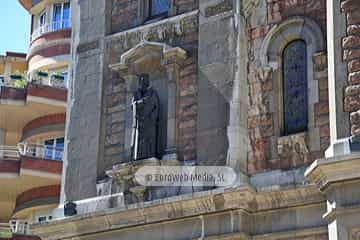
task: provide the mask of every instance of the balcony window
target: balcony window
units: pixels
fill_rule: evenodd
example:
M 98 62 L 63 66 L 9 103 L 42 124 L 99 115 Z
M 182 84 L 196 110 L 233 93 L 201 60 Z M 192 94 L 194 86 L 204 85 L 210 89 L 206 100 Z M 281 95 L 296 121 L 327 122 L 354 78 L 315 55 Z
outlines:
M 56 139 L 49 139 L 44 142 L 45 149 L 44 150 L 44 158 L 50 160 L 57 160 L 61 161 L 62 159 L 63 152 L 64 146 L 64 138 L 58 138 Z
M 64 80 L 64 84 L 67 88 L 68 84 L 68 72 L 66 71 L 62 73 L 62 75 Z
M 167 15 L 169 6 L 168 4 L 168 0 L 150 0 L 149 3 L 149 16 L 150 18 L 154 18 L 162 16 Z
M 44 12 L 39 15 L 39 27 L 40 33 L 44 33 L 45 32 L 46 24 L 46 17 L 47 15 L 45 10 Z
M 70 27 L 70 3 L 68 2 L 64 3 L 54 4 L 53 7 L 53 11 L 52 26 L 52 30 L 54 31 Z

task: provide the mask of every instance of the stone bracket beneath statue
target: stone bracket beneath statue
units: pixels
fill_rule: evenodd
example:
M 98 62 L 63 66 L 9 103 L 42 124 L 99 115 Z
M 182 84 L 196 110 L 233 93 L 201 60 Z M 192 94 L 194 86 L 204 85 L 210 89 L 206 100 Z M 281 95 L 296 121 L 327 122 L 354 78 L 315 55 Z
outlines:
M 138 184 L 135 178 L 136 172 L 141 168 L 145 166 L 175 166 L 182 165 L 182 163 L 173 158 L 178 156 L 175 154 L 171 154 L 169 155 L 165 155 L 162 160 L 156 158 L 152 158 L 141 160 L 115 165 L 114 165 L 112 170 L 107 171 L 106 174 L 112 178 L 113 182 L 120 186 L 120 192 L 125 194 L 131 192 L 136 196 L 138 202 L 144 202 L 145 200 L 144 196 L 146 191 L 148 190 L 148 187 L 142 186 Z

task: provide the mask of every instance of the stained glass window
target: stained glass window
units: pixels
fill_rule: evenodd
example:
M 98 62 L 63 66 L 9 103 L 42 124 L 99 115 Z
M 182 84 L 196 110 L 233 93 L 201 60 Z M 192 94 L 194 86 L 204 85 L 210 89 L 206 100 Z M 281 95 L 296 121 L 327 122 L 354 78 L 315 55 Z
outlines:
M 308 126 L 308 107 L 307 84 L 307 58 L 306 43 L 301 40 L 297 40 L 290 43 L 285 49 L 283 53 L 283 65 L 284 107 L 284 131 L 285 135 L 295 134 L 301 132 L 306 131 Z
M 151 0 L 149 1 L 150 5 L 149 7 L 150 11 L 150 17 L 154 17 L 164 15 L 166 15 L 168 11 L 168 0 Z

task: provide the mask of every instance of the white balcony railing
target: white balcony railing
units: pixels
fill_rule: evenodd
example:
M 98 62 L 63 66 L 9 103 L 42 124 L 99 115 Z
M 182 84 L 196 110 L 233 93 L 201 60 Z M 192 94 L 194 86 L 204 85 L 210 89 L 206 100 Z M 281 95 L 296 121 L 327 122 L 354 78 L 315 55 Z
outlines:
M 62 161 L 63 157 L 63 148 L 49 147 L 51 146 L 42 145 L 38 145 L 23 143 L 19 143 L 18 146 L 18 150 L 19 148 L 20 155 L 25 156 L 42 159 L 49 160 L 53 160 Z
M 24 143 L 19 143 L 18 146 L 0 146 L 0 160 L 11 160 L 18 161 L 20 158 L 20 156 L 27 156 L 27 157 L 43 159 L 48 160 L 53 160 L 62 161 L 63 157 L 63 148 L 58 148 L 42 145 L 36 145 Z
M 57 31 L 63 29 L 67 29 L 71 27 L 71 23 L 70 20 L 65 20 L 61 21 L 58 21 L 43 25 L 34 30 L 31 36 L 31 41 L 46 33 L 51 32 Z
M 10 229 L 12 233 L 21 234 L 25 234 L 25 235 L 29 233 L 29 225 L 27 221 L 25 220 L 10 220 L 9 225 L 10 225 Z
M 3 232 L 1 233 L 6 233 L 10 232 L 11 228 L 10 230 L 10 224 L 8 223 L 4 223 L 0 222 L 0 233 Z
M 7 160 L 18 160 L 20 156 L 18 149 L 18 147 L 14 146 L 1 146 L 0 144 L 0 159 Z

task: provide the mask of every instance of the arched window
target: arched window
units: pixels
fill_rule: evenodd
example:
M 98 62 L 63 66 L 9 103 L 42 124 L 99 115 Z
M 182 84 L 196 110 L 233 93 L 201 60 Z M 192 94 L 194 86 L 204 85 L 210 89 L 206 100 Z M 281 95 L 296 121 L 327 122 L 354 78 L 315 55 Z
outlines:
M 288 44 L 283 51 L 283 88 L 284 130 L 284 134 L 287 135 L 294 134 L 307 131 L 308 125 L 308 105 L 307 82 L 307 50 L 305 41 L 301 40 L 295 40 Z

